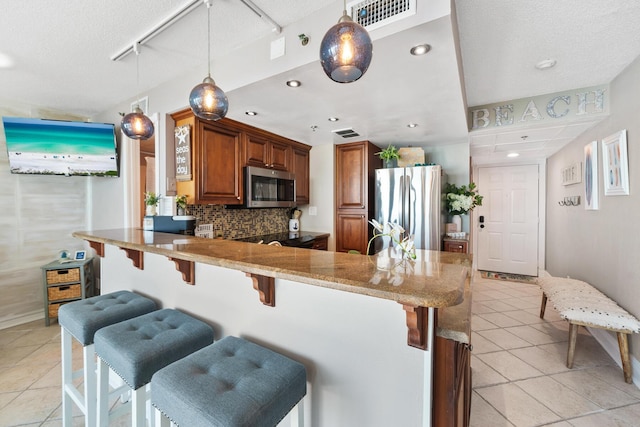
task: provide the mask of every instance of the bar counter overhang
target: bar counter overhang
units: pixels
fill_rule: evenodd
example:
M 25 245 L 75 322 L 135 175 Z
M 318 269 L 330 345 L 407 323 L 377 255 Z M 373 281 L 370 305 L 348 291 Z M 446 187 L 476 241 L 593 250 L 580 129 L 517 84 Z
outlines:
M 88 241 L 100 257 L 100 281 L 102 294 L 126 288 L 154 299 L 163 307 L 180 309 L 204 320 L 214 327 L 217 340 L 227 335 L 241 336 L 294 358 L 307 366 L 309 385 L 305 412 L 309 426 L 346 426 L 431 425 L 433 342 L 435 334 L 469 343 L 468 318 L 449 316 L 435 328 L 437 312 L 448 306 L 452 314 L 465 304 L 465 286 L 471 266 L 467 255 L 433 251 L 417 251 L 417 260 L 401 260 L 386 252 L 369 256 L 208 239 L 132 229 L 77 231 L 73 236 Z

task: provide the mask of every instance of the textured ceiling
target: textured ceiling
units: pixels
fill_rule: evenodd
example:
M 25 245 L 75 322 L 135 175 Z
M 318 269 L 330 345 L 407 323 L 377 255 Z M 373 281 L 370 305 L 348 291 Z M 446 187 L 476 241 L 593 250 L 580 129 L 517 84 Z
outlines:
M 469 136 L 466 127 L 465 105 L 474 106 L 608 83 L 640 54 L 640 40 L 636 28 L 640 18 L 640 3 L 635 0 L 552 0 L 524 1 L 502 0 L 453 0 L 458 18 L 419 20 L 397 31 L 373 30 L 374 60 L 364 79 L 349 85 L 330 84 L 316 61 L 299 63 L 283 73 L 234 88 L 228 93 L 231 103 L 229 116 L 314 144 L 336 142 L 330 130 L 352 126 L 364 137 L 381 144 L 426 146 L 471 141 L 471 152 L 491 158 L 501 144 L 523 143 L 517 128 Z M 169 81 L 176 81 L 186 74 L 206 73 L 206 7 L 202 5 L 141 49 L 137 80 L 135 54 L 114 63 L 109 58 L 188 1 L 184 0 L 73 0 L 41 2 L 3 0 L 0 16 L 0 65 L 4 55 L 13 63 L 10 68 L 0 68 L 0 99 L 5 103 L 18 102 L 87 117 L 95 116 Z M 222 58 L 261 39 L 274 40 L 271 26 L 237 0 L 214 0 L 212 11 L 212 58 Z M 338 20 L 343 2 L 332 0 L 253 0 L 286 31 L 312 19 L 308 29 L 315 50 L 324 31 Z M 530 156 L 546 156 L 584 131 L 590 124 L 584 123 L 558 128 L 529 130 Z M 433 48 L 429 54 L 416 59 L 405 52 L 416 41 L 429 42 Z M 304 77 L 305 85 L 297 93 L 283 88 L 283 79 L 298 75 Z M 448 4 L 442 0 L 417 0 L 418 12 Z M 533 67 L 538 61 L 550 58 L 557 59 L 556 67 L 542 72 Z M 252 119 L 244 115 L 245 109 L 259 109 L 261 114 Z M 330 124 L 325 119 L 332 114 L 342 118 L 337 124 Z M 408 131 L 406 123 L 419 122 L 419 127 Z M 315 133 L 309 129 L 313 124 L 319 127 Z

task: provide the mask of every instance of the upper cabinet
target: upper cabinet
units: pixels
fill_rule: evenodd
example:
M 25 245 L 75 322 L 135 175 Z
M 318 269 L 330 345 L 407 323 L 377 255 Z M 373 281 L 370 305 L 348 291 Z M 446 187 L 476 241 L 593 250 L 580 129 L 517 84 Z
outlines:
M 194 116 L 190 109 L 174 113 L 172 117 L 176 126 L 189 125 L 191 130 L 191 154 L 192 176 L 190 181 L 177 181 L 177 192 L 188 196 L 188 204 L 216 204 L 239 205 L 244 203 L 244 182 L 243 167 L 248 166 L 255 166 L 292 172 L 296 174 L 296 196 L 298 205 L 309 204 L 309 146 L 227 118 L 216 121 L 203 120 Z
M 246 137 L 246 165 L 287 171 L 289 168 L 292 149 L 289 143 L 277 141 L 256 133 L 247 132 Z

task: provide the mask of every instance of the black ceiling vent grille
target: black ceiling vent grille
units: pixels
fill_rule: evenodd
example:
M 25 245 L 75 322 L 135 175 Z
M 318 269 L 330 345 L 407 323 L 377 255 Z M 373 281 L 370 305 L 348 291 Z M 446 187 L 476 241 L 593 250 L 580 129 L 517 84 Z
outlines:
M 415 15 L 416 11 L 416 4 L 417 0 L 366 0 L 362 1 L 349 2 L 346 9 L 351 12 L 352 19 L 364 27 L 370 30 L 380 27 L 409 16 Z
M 359 134 L 352 129 L 348 128 L 346 129 L 333 130 L 332 132 L 346 139 L 346 138 L 350 138 L 360 136 Z

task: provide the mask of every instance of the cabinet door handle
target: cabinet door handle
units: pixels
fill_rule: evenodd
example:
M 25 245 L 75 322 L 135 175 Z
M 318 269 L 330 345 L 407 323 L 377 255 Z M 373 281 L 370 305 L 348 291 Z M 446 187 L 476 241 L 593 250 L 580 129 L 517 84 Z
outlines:
M 236 199 L 239 200 L 242 198 L 239 196 L 237 196 Z

